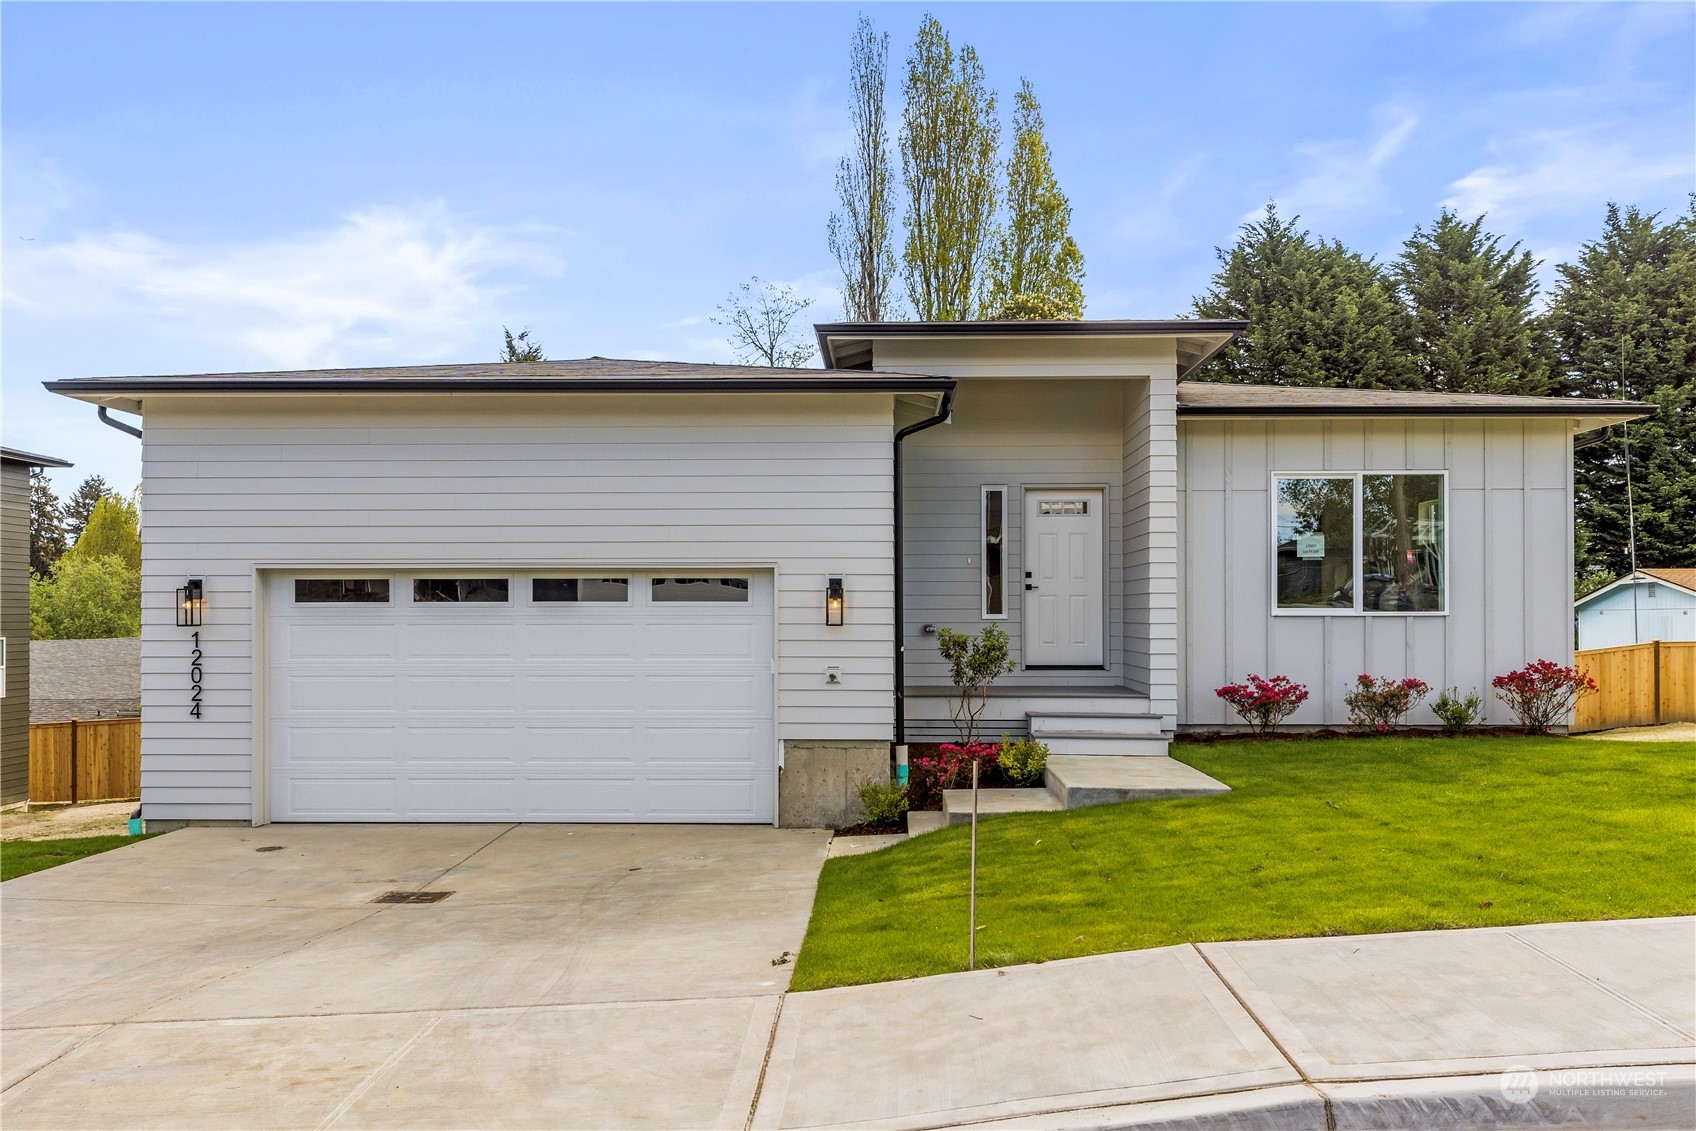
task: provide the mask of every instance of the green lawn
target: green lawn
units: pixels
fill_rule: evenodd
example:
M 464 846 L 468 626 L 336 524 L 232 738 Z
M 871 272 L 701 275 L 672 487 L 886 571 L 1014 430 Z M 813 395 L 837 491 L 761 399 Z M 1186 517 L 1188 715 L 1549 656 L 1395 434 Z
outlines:
M 1696 913 L 1696 745 L 1555 738 L 1372 738 L 1181 745 L 1173 755 L 1231 785 L 1234 793 L 1212 798 L 1135 802 L 1066 812 L 999 817 L 980 823 L 979 962 L 1004 965 L 1195 941 L 1347 934 Z M 966 959 L 968 829 L 956 826 L 872 854 L 827 861 L 792 985 L 800 990 L 960 971 Z
M 107 835 L 51 840 L 11 840 L 0 842 L 0 882 L 134 843 L 145 838 L 123 835 Z

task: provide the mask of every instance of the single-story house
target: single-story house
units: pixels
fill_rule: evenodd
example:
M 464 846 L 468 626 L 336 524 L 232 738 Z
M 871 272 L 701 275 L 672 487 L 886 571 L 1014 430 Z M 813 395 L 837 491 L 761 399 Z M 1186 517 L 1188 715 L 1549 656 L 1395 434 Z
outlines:
M 32 648 L 30 679 L 30 714 L 33 722 L 62 722 L 76 719 L 84 721 L 135 718 L 141 715 L 141 642 L 139 638 L 92 639 L 35 641 Z
M 1291 675 L 1313 691 L 1293 724 L 1342 725 L 1346 685 L 1362 671 L 1472 689 L 1537 657 L 1571 661 L 1572 438 L 1652 410 L 1623 402 L 1220 385 L 1186 380 L 1246 328 L 1240 321 L 829 323 L 815 327 L 825 367 L 805 370 L 605 360 L 59 380 L 50 390 L 144 418 L 143 809 L 148 821 L 645 821 L 827 823 L 844 815 L 845 782 L 888 773 L 891 744 L 948 735 L 949 682 L 933 630 L 1004 626 L 1017 664 L 990 701 L 987 730 L 1048 735 L 1056 752 L 1162 751 L 1174 731 L 1234 723 L 1213 689 L 1249 673 Z
M 28 797 L 30 698 L 30 606 L 29 602 L 30 556 L 30 473 L 32 468 L 69 468 L 71 463 L 54 457 L 0 447 L 0 805 L 22 804 Z
M 1654 641 L 1696 641 L 1696 569 L 1641 569 L 1585 596 L 1574 604 L 1578 650 L 1616 647 Z

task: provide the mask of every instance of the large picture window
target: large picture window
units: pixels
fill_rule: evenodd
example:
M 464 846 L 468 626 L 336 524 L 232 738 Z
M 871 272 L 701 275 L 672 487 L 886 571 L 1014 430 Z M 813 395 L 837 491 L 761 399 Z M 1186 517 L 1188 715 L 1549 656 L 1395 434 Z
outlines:
M 1276 609 L 1291 612 L 1390 614 L 1443 613 L 1446 609 L 1446 497 L 1444 473 L 1369 473 L 1275 477 L 1276 508 L 1274 537 Z

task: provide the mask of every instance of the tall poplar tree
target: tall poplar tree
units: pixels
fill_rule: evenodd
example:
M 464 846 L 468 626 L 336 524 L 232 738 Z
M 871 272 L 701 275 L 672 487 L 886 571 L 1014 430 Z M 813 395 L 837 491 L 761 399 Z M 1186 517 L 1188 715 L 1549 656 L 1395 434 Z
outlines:
M 1379 265 L 1336 242 L 1324 243 L 1296 226 L 1299 216 L 1285 222 L 1269 204 L 1262 220 L 1245 224 L 1232 248 L 1217 250 L 1219 266 L 1209 291 L 1194 301 L 1194 313 L 1201 318 L 1247 319 L 1250 324 L 1242 338 L 1209 363 L 1196 379 L 1259 384 L 1401 389 L 1421 386 L 1410 355 L 1411 322 L 1395 296 L 1393 284 Z
M 828 225 L 828 245 L 843 274 L 843 292 L 846 318 L 856 321 L 881 321 L 894 317 L 891 289 L 897 272 L 891 239 L 893 184 L 884 105 L 887 76 L 888 33 L 877 33 L 869 18 L 860 17 L 850 51 L 850 114 L 855 134 L 854 151 L 840 160 L 835 184 L 842 210 L 831 215 Z
M 1629 568 L 1630 510 L 1634 510 L 1638 564 L 1650 567 L 1696 567 L 1696 338 L 1696 197 L 1687 212 L 1667 223 L 1637 209 L 1608 205 L 1601 237 L 1584 245 L 1575 263 L 1563 264 L 1546 320 L 1558 355 L 1558 379 L 1567 391 L 1579 395 L 1647 401 L 1658 407 L 1653 419 L 1610 430 L 1607 440 L 1576 452 L 1574 469 L 1580 573 L 1623 573 Z M 1626 497 L 1627 443 L 1631 462 L 1631 508 Z
M 981 317 L 986 304 L 988 255 L 994 243 L 1000 130 L 994 94 L 986 87 L 982 66 L 974 49 L 963 45 L 957 56 L 940 22 L 926 15 L 907 63 L 900 145 L 903 181 L 907 199 L 903 275 L 908 301 L 920 320 L 957 321 Z
M 1517 243 L 1502 249 L 1500 236 L 1483 231 L 1484 216 L 1467 223 L 1445 208 L 1429 230 L 1417 226 L 1390 271 L 1412 320 L 1414 360 L 1426 389 L 1443 392 L 1544 395 L 1550 390 L 1549 362 L 1533 309 L 1536 260 Z
M 990 258 L 988 304 L 990 318 L 1049 317 L 1081 320 L 1083 313 L 1083 257 L 1069 230 L 1071 207 L 1055 179 L 1040 106 L 1028 80 L 1022 80 L 1015 102 L 1013 147 L 1007 165 L 1006 221 Z

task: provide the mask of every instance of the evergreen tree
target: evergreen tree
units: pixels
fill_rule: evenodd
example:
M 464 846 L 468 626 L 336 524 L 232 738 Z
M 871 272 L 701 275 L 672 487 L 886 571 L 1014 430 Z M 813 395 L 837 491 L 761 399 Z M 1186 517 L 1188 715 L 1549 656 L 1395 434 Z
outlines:
M 894 316 L 891 290 L 896 270 L 891 241 L 892 179 L 884 105 L 887 76 L 888 34 L 876 32 L 869 18 L 860 17 L 851 49 L 850 84 L 852 95 L 850 111 L 855 133 L 854 152 L 840 160 L 836 182 L 842 212 L 831 214 L 828 227 L 829 248 L 842 270 L 846 318 L 856 321 L 882 321 Z
M 1394 285 L 1379 265 L 1346 249 L 1341 243 L 1316 241 L 1296 226 L 1299 216 L 1285 222 L 1269 204 L 1262 220 L 1244 225 L 1234 246 L 1216 251 L 1219 264 L 1211 289 L 1192 304 L 1197 317 L 1250 320 L 1243 338 L 1212 361 L 1199 379 L 1261 384 L 1400 389 L 1419 388 L 1420 382 L 1410 354 L 1411 325 L 1394 292 Z
M 1550 389 L 1549 366 L 1532 308 L 1537 289 L 1533 275 L 1537 263 L 1517 243 L 1503 250 L 1500 237 L 1483 231 L 1483 216 L 1466 223 L 1445 208 L 1429 231 L 1417 226 L 1391 271 L 1413 322 L 1414 360 L 1425 388 L 1443 392 L 1545 395 Z
M 907 63 L 904 112 L 900 141 L 903 181 L 907 197 L 903 274 L 908 301 L 920 320 L 957 321 L 981 317 L 985 306 L 988 255 L 994 243 L 1000 129 L 994 95 L 985 85 L 982 66 L 973 47 L 962 46 L 957 57 L 940 22 L 926 15 Z
M 1625 473 L 1626 445 L 1629 441 L 1639 565 L 1651 567 L 1696 567 L 1696 433 L 1690 421 L 1696 410 L 1696 197 L 1686 214 L 1666 224 L 1634 208 L 1608 207 L 1601 238 L 1585 244 L 1575 264 L 1563 264 L 1547 320 L 1558 356 L 1559 382 L 1574 395 L 1647 401 L 1658 407 L 1654 418 L 1611 430 L 1606 441 L 1577 451 L 1574 469 L 1580 574 L 1627 572 L 1631 560 Z
M 1071 207 L 1055 179 L 1040 106 L 1028 80 L 1022 80 L 1015 101 L 1013 149 L 1007 165 L 1007 218 L 991 257 L 988 308 L 994 318 L 1033 317 L 1025 310 L 1054 309 L 1059 313 L 1035 317 L 1083 318 L 1083 256 L 1069 232 Z
M 538 362 L 547 360 L 541 343 L 532 340 L 528 328 L 515 335 L 503 325 L 504 345 L 500 362 L 507 363 Z
M 60 556 L 65 552 L 67 543 L 63 506 L 52 488 L 50 479 L 41 468 L 32 468 L 30 475 L 30 567 L 33 574 L 46 576 Z
M 141 566 L 141 545 L 138 507 L 118 495 L 107 495 L 97 502 L 80 537 L 72 548 L 66 552 L 65 557 L 87 560 L 103 556 L 115 556 L 129 568 L 139 571 Z
M 102 476 L 97 475 L 87 477 L 63 506 L 67 538 L 73 542 L 80 536 L 95 506 L 99 500 L 112 492 Z

